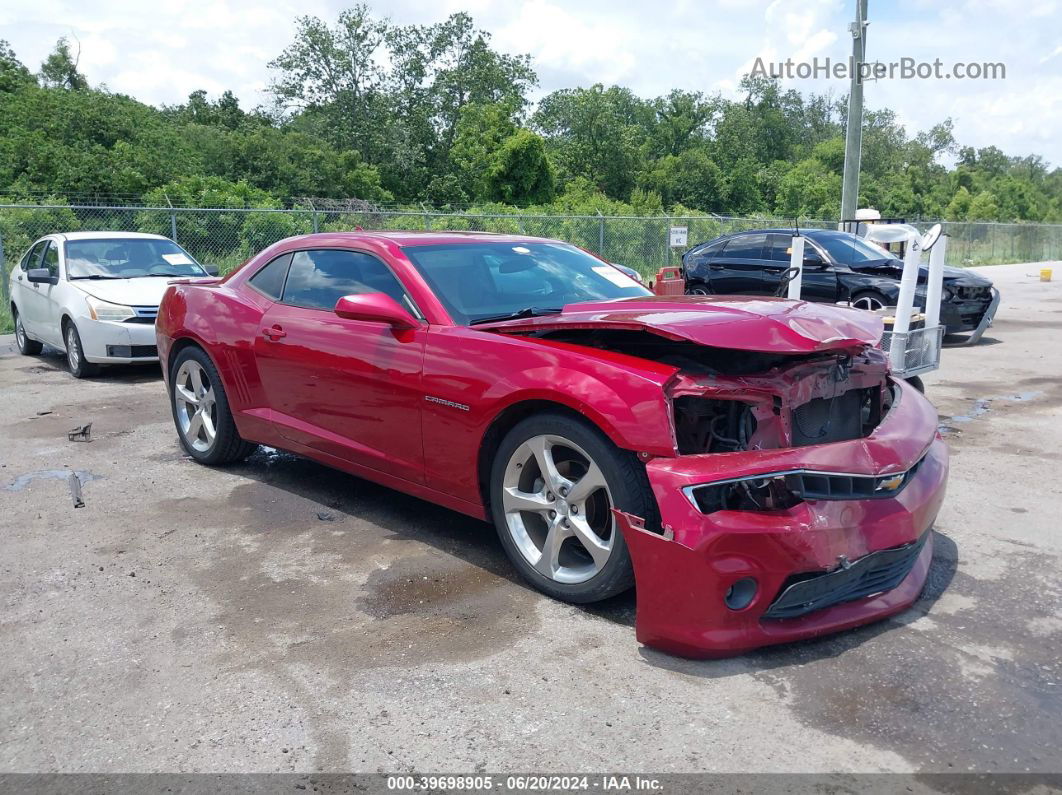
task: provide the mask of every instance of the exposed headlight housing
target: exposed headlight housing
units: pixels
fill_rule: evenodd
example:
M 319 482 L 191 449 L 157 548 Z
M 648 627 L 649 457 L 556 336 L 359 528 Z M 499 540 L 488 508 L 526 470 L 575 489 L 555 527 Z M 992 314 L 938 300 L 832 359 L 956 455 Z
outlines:
M 85 296 L 89 309 L 92 320 L 121 322 L 136 317 L 136 313 L 131 307 L 103 301 L 92 296 Z

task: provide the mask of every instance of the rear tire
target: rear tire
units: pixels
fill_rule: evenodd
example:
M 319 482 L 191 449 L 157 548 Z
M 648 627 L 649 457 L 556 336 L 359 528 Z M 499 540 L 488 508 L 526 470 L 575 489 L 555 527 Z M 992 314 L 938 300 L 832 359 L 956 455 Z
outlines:
M 493 459 L 490 486 L 491 513 L 504 550 L 522 577 L 544 594 L 571 603 L 592 603 L 628 590 L 634 583 L 633 568 L 625 540 L 612 515 L 612 507 L 640 516 L 651 522 L 655 520 L 655 505 L 644 469 L 632 453 L 620 449 L 592 425 L 562 414 L 547 413 L 523 420 L 504 437 Z
M 89 362 L 85 358 L 80 336 L 74 323 L 68 320 L 64 325 L 64 338 L 66 345 L 67 362 L 70 373 L 77 379 L 97 376 L 101 370 L 99 365 Z
M 43 349 L 43 344 L 37 341 L 31 339 L 27 336 L 18 311 L 13 304 L 11 308 L 15 327 L 15 333 L 16 341 L 20 354 L 28 356 L 32 356 L 39 355 Z
M 850 302 L 852 307 L 866 310 L 873 311 L 890 306 L 886 297 L 882 294 L 873 290 L 865 290 L 857 293 L 853 295 Z
M 185 451 L 198 462 L 207 465 L 224 465 L 243 460 L 259 446 L 243 440 L 237 430 L 220 375 L 210 358 L 201 348 L 190 346 L 180 351 L 174 361 L 169 374 L 169 386 L 171 409 L 180 442 Z

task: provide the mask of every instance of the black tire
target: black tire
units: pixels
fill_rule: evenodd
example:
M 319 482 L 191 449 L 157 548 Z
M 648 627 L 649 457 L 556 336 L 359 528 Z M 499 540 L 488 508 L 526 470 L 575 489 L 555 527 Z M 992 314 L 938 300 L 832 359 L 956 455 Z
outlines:
M 634 574 L 630 556 L 621 531 L 613 523 L 611 528 L 612 546 L 607 562 L 591 578 L 579 583 L 558 582 L 537 571 L 519 550 L 507 523 L 502 494 L 505 472 L 514 454 L 521 445 L 537 436 L 546 435 L 561 437 L 580 447 L 601 469 L 615 508 L 642 517 L 650 524 L 656 523 L 656 508 L 644 467 L 633 453 L 618 448 L 600 431 L 586 422 L 558 413 L 546 413 L 523 420 L 505 436 L 496 452 L 491 468 L 490 497 L 492 517 L 503 548 L 521 576 L 537 589 L 554 598 L 571 603 L 591 603 L 605 599 L 627 590 L 634 585 Z
M 853 294 L 850 300 L 850 304 L 854 307 L 868 309 L 882 308 L 891 306 L 888 298 L 881 293 L 875 290 L 863 290 Z M 858 306 L 860 302 L 864 302 L 868 304 L 867 306 Z M 877 304 L 876 308 L 873 304 Z
M 168 382 L 171 410 L 180 443 L 185 452 L 200 463 L 213 466 L 220 466 L 241 461 L 257 449 L 258 445 L 244 440 L 240 437 L 233 418 L 221 377 L 208 354 L 199 347 L 190 346 L 181 350 L 177 355 L 170 370 Z M 189 442 L 182 427 L 176 395 L 177 378 L 183 365 L 190 361 L 197 363 L 202 369 L 213 392 L 213 416 L 214 438 L 206 449 L 200 449 Z
M 42 343 L 31 339 L 27 336 L 18 311 L 13 304 L 11 308 L 15 329 L 16 342 L 20 354 L 28 356 L 35 356 L 40 354 L 44 348 Z
M 921 393 L 925 394 L 925 388 L 923 380 L 918 376 L 914 376 L 904 379 L 912 386 Z
M 712 294 L 707 284 L 700 282 L 692 282 L 687 286 L 686 293 L 688 295 L 701 295 L 706 296 Z
M 63 324 L 63 338 L 66 344 L 66 358 L 69 371 L 77 379 L 93 377 L 100 373 L 100 366 L 85 359 L 83 348 L 78 330 L 72 321 L 68 320 Z

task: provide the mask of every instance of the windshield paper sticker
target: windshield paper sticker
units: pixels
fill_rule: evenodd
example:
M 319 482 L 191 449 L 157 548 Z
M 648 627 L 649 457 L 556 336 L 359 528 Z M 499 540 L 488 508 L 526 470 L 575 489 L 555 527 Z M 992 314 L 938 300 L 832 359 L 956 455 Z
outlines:
M 168 263 L 172 265 L 189 265 L 193 264 L 191 258 L 187 255 L 183 253 L 172 253 L 168 254 L 162 254 L 163 259 Z
M 607 265 L 602 266 L 595 266 L 592 268 L 594 272 L 602 276 L 617 286 L 626 288 L 638 286 L 637 282 L 619 270 Z

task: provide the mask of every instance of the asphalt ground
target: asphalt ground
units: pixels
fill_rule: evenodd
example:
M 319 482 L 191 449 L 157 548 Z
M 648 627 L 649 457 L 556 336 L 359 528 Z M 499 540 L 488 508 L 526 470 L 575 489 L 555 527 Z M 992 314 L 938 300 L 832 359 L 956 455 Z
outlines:
M 157 369 L 120 368 L 83 382 L 68 376 L 58 353 L 21 358 L 9 337 L 0 338 L 0 772 L 537 771 L 1062 772 L 1062 347 L 1062 268 L 1055 262 L 1056 282 L 1038 282 L 1039 264 L 981 268 L 1004 292 L 998 319 L 980 346 L 945 350 L 941 369 L 925 378 L 953 456 L 949 494 L 938 520 L 931 580 L 917 605 L 895 618 L 842 634 L 720 661 L 691 662 L 641 647 L 635 640 L 633 595 L 588 609 L 552 601 L 517 581 L 490 526 L 284 453 L 263 452 L 227 471 L 202 468 L 181 454 Z M 68 472 L 80 472 L 84 507 L 74 508 Z M 69 442 L 67 430 L 92 422 L 92 442 Z

